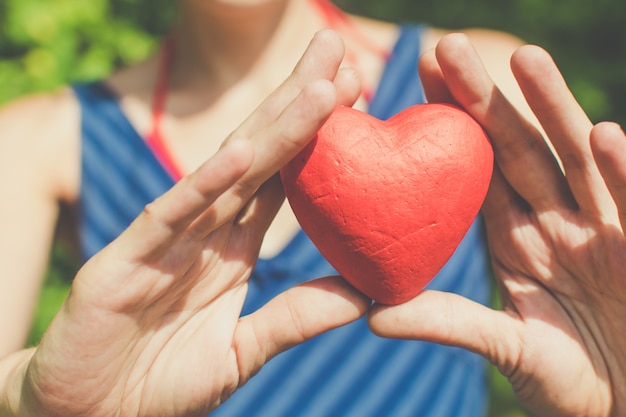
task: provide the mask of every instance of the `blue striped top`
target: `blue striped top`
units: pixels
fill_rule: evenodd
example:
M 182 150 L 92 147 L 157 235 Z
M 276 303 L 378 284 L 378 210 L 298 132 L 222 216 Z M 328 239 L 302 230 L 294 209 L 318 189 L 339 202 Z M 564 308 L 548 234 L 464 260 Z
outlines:
M 458 417 L 486 415 L 486 379 L 484 363 L 477 355 L 459 349 L 421 342 L 388 340 L 376 337 L 368 329 L 364 319 L 315 338 L 274 358 L 254 377 L 213 413 L 211 417 L 318 417 L 326 416 L 357 417 L 389 416 Z M 74 86 L 82 111 L 82 170 L 80 238 L 85 259 L 90 257 L 122 232 L 147 204 L 171 187 L 174 182 L 122 112 L 117 99 L 100 83 Z M 337 273 L 322 257 L 301 230 L 280 254 L 273 258 L 259 260 L 250 280 L 249 292 L 242 314 L 248 314 L 282 291 L 306 279 Z M 408 106 L 424 101 L 422 90 L 417 74 L 421 27 L 403 26 L 370 108 L 370 114 L 385 120 Z M 485 304 L 489 299 L 489 272 L 481 222 L 477 220 L 454 255 L 428 288 L 457 293 Z

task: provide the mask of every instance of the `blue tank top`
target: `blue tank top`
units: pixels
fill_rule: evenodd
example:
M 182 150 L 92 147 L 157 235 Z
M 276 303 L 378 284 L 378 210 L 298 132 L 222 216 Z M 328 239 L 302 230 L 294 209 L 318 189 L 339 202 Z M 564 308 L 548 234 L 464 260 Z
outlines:
M 422 342 L 389 340 L 377 337 L 370 332 L 364 319 L 321 335 L 274 358 L 255 376 L 214 412 L 210 417 L 367 417 L 371 416 L 476 417 L 486 415 L 487 396 L 485 366 L 481 358 L 464 350 Z M 116 97 L 100 83 L 74 86 L 82 111 L 82 171 L 80 235 L 84 257 L 89 258 L 122 232 L 146 205 L 171 187 L 174 181 L 124 115 Z M 259 260 L 250 279 L 249 291 L 242 314 L 253 312 L 277 294 L 302 281 L 336 272 L 321 256 L 304 232 L 300 231 L 281 253 L 273 258 Z M 379 119 L 387 119 L 408 106 L 423 102 L 423 93 L 417 74 L 421 27 L 404 25 L 368 111 Z M 457 293 L 485 304 L 489 295 L 489 272 L 481 222 L 477 220 L 452 257 L 428 288 Z

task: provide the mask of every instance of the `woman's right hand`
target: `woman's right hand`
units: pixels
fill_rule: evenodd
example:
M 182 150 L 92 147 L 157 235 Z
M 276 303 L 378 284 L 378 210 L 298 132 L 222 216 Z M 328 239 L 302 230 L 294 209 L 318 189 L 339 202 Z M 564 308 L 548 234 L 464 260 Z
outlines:
M 216 155 L 146 208 L 122 235 L 85 264 L 78 273 L 66 301 L 37 348 L 18 361 L 14 369 L 4 367 L 0 411 L 13 416 L 203 416 L 224 401 L 276 354 L 313 336 L 361 317 L 368 309 L 369 301 L 338 277 L 323 278 L 292 288 L 249 316 L 240 317 L 250 274 L 256 261 L 262 238 L 284 198 L 277 171 L 306 145 L 337 104 L 352 105 L 361 89 L 353 71 L 338 70 L 344 52 L 340 38 L 329 30 L 318 33 L 292 74 L 229 138 Z

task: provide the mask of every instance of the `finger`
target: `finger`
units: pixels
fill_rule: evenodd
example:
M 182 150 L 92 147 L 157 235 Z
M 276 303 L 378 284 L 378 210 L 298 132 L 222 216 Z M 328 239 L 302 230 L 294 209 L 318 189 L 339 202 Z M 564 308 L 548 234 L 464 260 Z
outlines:
M 235 184 L 253 163 L 253 147 L 248 141 L 231 141 L 194 172 L 181 180 L 171 189 L 153 202 L 147 205 L 143 212 L 115 242 L 114 247 L 121 251 L 123 259 L 128 258 L 143 259 L 147 257 L 158 257 L 202 214 L 216 218 L 223 217 L 212 204 L 226 191 Z
M 503 366 L 518 354 L 520 339 L 515 321 L 505 313 L 493 310 L 456 294 L 433 291 L 425 291 L 409 302 L 394 306 L 373 305 L 368 317 L 369 328 L 378 336 L 397 339 L 422 340 L 452 346 L 460 347 L 482 355 L 493 363 Z
M 529 208 L 525 202 L 506 181 L 498 165 L 496 164 L 493 171 L 489 189 L 481 209 L 488 228 L 505 231 L 510 229 L 510 219 L 516 217 L 520 211 L 527 211 Z
M 603 122 L 595 126 L 592 130 L 590 136 L 591 147 L 595 160 L 606 185 L 613 199 L 619 218 L 621 224 L 622 230 L 626 230 L 626 136 L 618 124 L 608 122 Z
M 445 81 L 443 73 L 437 61 L 434 49 L 424 53 L 420 59 L 418 65 L 418 69 L 423 86 L 425 94 L 429 102 L 433 102 L 457 104 Z
M 332 82 L 325 80 L 318 80 L 309 84 L 285 109 L 275 121 L 258 130 L 250 140 L 254 146 L 254 160 L 251 166 L 247 171 L 228 192 L 224 193 L 215 203 L 223 217 L 218 218 L 216 222 L 218 226 L 237 215 L 237 214 L 263 183 L 273 175 L 299 152 L 314 136 L 336 106 L 337 94 Z
M 284 192 L 278 176 L 275 173 L 271 178 L 262 185 L 239 215 L 237 225 L 251 228 L 250 233 L 259 234 L 264 234 L 280 208 L 284 200 Z M 360 81 L 358 74 L 355 70 L 348 68 L 344 68 L 339 71 L 334 81 L 334 84 L 338 95 L 336 100 L 337 105 L 352 106 L 359 97 L 361 93 Z M 283 115 L 283 117 L 289 119 L 290 115 Z M 258 236 L 262 239 L 263 236 Z
M 580 209 L 593 214 L 601 213 L 605 207 L 610 207 L 610 197 L 594 161 L 589 144 L 589 134 L 593 125 L 568 88 L 563 77 L 549 54 L 539 46 L 527 45 L 517 50 L 512 57 L 511 65 L 514 74 L 528 102 L 558 154 L 561 161 L 572 192 Z
M 254 160 L 244 174 L 226 191 L 218 197 L 211 208 L 196 219 L 190 232 L 193 239 L 203 238 L 227 222 L 244 215 L 245 207 L 253 206 L 257 203 L 250 201 L 263 183 L 275 174 L 309 142 L 336 106 L 337 94 L 332 82 L 325 80 L 316 80 L 305 87 L 297 97 L 288 105 L 276 120 L 261 128 L 249 139 L 238 139 L 252 144 L 254 148 Z M 269 212 L 265 219 L 272 219 L 275 213 Z M 267 206 L 264 202 L 261 207 Z M 232 139 L 225 143 L 231 143 Z
M 273 174 L 254 195 L 238 216 L 237 225 L 251 228 L 247 233 L 256 234 L 264 234 L 280 208 L 284 199 L 282 186 L 277 175 Z M 361 94 L 360 80 L 357 72 L 349 68 L 339 70 L 333 83 L 337 94 L 335 101 L 336 105 L 352 106 Z M 298 129 L 307 126 L 299 121 L 303 115 L 295 104 L 286 110 L 284 114 L 280 115 L 277 123 L 272 124 L 273 128 L 267 131 L 276 130 L 275 136 L 279 137 L 284 133 L 289 134 L 285 126 L 297 125 Z M 314 123 L 313 128 L 303 133 L 296 132 L 291 134 L 299 141 L 303 138 L 312 138 L 320 125 L 326 113 L 323 113 L 319 121 Z M 305 88 L 299 98 L 306 106 L 306 101 L 311 100 L 317 104 L 317 98 L 307 96 L 309 90 Z M 281 168 L 291 157 L 287 156 L 279 164 Z M 255 189 L 257 183 L 252 183 L 247 188 L 251 191 Z M 304 106 L 304 114 L 311 116 L 310 112 Z M 301 145 L 297 143 L 296 150 L 300 149 Z M 288 110 L 292 108 L 296 110 L 292 112 Z M 314 91 L 313 96 L 319 93 Z M 313 90 L 314 86 L 309 88 Z
M 501 224 L 505 216 L 510 214 L 514 205 L 521 206 L 526 206 L 517 193 L 506 183 L 499 169 L 496 164 L 494 171 L 489 192 L 484 204 L 483 211 L 487 211 L 489 223 L 494 224 Z M 418 67 L 426 96 L 429 102 L 443 102 L 455 105 L 459 105 L 447 86 L 443 72 L 437 61 L 435 49 L 425 52 L 420 59 Z
M 322 30 L 316 33 L 299 61 L 290 76 L 271 94 L 262 102 L 258 109 L 247 118 L 231 137 L 252 137 L 255 131 L 276 119 L 284 110 L 286 106 L 296 98 L 308 84 L 316 80 L 323 79 L 331 81 L 335 79 L 344 55 L 344 45 L 340 36 L 332 30 Z
M 539 131 L 518 112 L 495 85 L 485 69 L 467 37 L 461 34 L 453 34 L 443 37 L 436 49 L 436 56 L 450 90 L 457 102 L 471 114 L 485 129 L 491 138 L 496 160 L 508 182 L 533 208 L 541 210 L 562 206 L 570 207 L 574 206 L 568 186 L 558 164 Z
M 356 290 L 341 278 L 336 276 L 317 279 L 297 286 L 281 294 L 254 313 L 241 319 L 235 337 L 235 346 L 239 359 L 240 368 L 243 373 L 242 378 L 246 380 L 257 371 L 269 360 L 277 354 L 327 331 L 349 323 L 358 319 L 366 313 L 370 305 L 370 300 Z
M 186 227 L 192 220 L 196 220 L 191 230 L 194 238 L 201 238 L 231 219 L 235 217 L 261 185 L 301 150 L 314 135 L 328 117 L 337 104 L 337 92 L 333 83 L 325 79 L 318 79 L 307 84 L 291 102 L 287 104 L 277 118 L 259 125 L 249 138 L 242 136 L 243 127 L 234 132 L 224 144 L 224 147 L 233 142 L 250 142 L 254 148 L 253 153 L 254 159 L 239 176 L 238 180 L 227 191 L 222 189 L 222 193 L 214 202 L 214 206 L 209 209 L 208 205 L 201 205 L 207 201 L 198 201 L 200 210 L 208 210 L 200 216 L 198 210 L 190 210 L 181 224 Z M 281 102 L 287 96 L 279 94 L 275 98 Z M 192 179 L 183 179 L 181 183 L 186 183 Z M 178 194 L 173 200 L 179 198 Z M 197 206 L 189 206 L 190 209 Z
M 358 72 L 351 68 L 341 68 L 338 72 L 334 82 L 337 92 L 337 105 L 349 107 L 353 106 L 361 94 L 361 83 Z
M 263 102 L 227 139 L 223 145 L 235 140 L 250 140 L 255 146 L 255 158 L 251 167 L 234 187 L 218 199 L 215 204 L 221 214 L 214 219 L 212 213 L 208 213 L 199 218 L 194 228 L 199 236 L 206 235 L 229 220 L 234 218 L 264 182 L 272 176 L 308 142 L 330 114 L 337 104 L 339 96 L 334 84 L 330 81 L 335 79 L 344 53 L 343 42 L 337 34 L 330 30 L 322 30 L 315 35 L 290 77 Z M 345 75 L 339 79 L 338 86 L 347 88 L 339 98 L 350 102 L 351 95 L 348 91 L 354 88 Z
M 235 220 L 235 227 L 232 234 L 239 234 L 245 238 L 239 240 L 241 247 L 242 253 L 250 253 L 257 257 L 266 232 L 286 199 L 279 174 L 275 174 L 259 188 L 258 192 L 253 197 L 244 208 Z

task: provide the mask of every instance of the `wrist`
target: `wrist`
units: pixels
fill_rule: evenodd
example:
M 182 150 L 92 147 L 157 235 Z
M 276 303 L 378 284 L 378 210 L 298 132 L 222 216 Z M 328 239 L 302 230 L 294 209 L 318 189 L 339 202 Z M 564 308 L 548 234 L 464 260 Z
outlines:
M 8 417 L 26 417 L 29 415 L 24 413 L 24 406 L 23 389 L 26 373 L 31 359 L 36 349 L 32 348 L 19 351 L 0 359 L 0 415 Z

